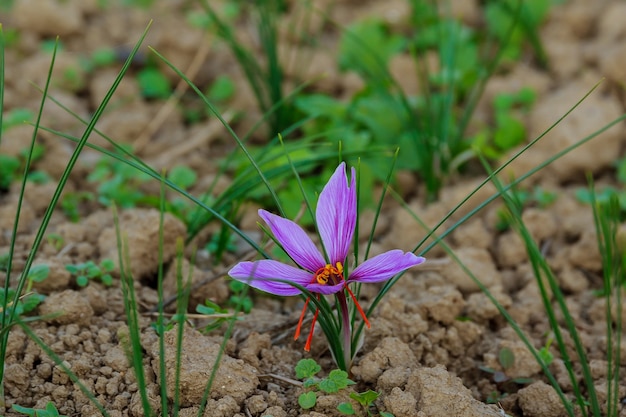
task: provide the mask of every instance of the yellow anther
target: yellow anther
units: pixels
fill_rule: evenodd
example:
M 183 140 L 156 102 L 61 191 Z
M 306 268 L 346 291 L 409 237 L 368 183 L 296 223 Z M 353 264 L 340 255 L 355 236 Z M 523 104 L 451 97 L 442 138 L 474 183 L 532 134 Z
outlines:
M 329 280 L 331 285 L 335 285 L 343 281 L 343 265 L 338 261 L 334 267 L 330 263 L 321 268 L 316 271 L 314 278 L 315 281 L 320 284 L 325 285 L 329 283 Z

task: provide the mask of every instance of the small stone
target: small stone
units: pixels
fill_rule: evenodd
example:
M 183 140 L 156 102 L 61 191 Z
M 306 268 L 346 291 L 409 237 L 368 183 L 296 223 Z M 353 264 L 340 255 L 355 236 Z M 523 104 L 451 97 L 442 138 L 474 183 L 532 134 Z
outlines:
M 518 404 L 523 411 L 523 415 L 527 417 L 558 417 L 567 415 L 565 408 L 553 387 L 542 381 L 538 381 L 518 391 Z
M 414 417 L 417 413 L 416 407 L 417 401 L 413 395 L 409 392 L 403 391 L 397 387 L 391 391 L 390 395 L 384 398 L 384 403 L 387 410 L 397 417 Z
M 220 348 L 219 343 L 193 329 L 186 327 L 183 338 L 180 368 L 180 385 L 185 388 L 180 390 L 180 402 L 182 406 L 190 406 L 201 401 L 208 380 L 215 365 L 215 361 Z M 227 397 L 239 405 L 255 391 L 259 383 L 256 369 L 242 361 L 223 354 L 217 373 L 212 385 L 211 398 L 222 400 Z M 149 352 L 153 359 L 154 374 L 159 375 L 158 360 L 159 355 L 165 356 L 168 397 L 173 400 L 176 372 L 176 357 L 177 329 L 175 328 L 165 333 L 165 353 L 159 351 L 159 343 L 155 342 L 150 348 Z
M 406 391 L 411 393 L 414 398 L 418 399 L 417 404 L 418 413 L 410 414 L 418 417 L 439 416 L 489 417 L 502 417 L 496 406 L 485 404 L 473 398 L 471 391 L 464 386 L 460 378 L 452 375 L 440 364 L 432 368 L 420 368 L 413 372 L 408 381 Z
M 72 323 L 81 324 L 88 324 L 94 313 L 92 308 L 87 299 L 78 292 L 71 290 L 67 290 L 62 292 L 53 294 L 47 297 L 39 307 L 39 313 L 43 316 L 52 316 L 44 320 L 48 322 L 59 324 L 68 324 Z

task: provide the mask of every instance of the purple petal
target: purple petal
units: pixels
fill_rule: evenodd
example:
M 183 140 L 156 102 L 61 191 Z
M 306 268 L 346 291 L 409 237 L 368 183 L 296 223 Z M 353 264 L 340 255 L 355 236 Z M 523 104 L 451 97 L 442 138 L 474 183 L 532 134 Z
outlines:
M 292 221 L 273 214 L 261 209 L 258 213 L 261 218 L 266 222 L 274 236 L 281 244 L 289 256 L 300 266 L 312 272 L 315 272 L 326 264 L 324 258 L 315 245 L 302 228 Z
M 338 167 L 320 194 L 316 211 L 317 226 L 324 246 L 330 259 L 330 263 L 334 265 L 338 262 L 345 262 L 353 236 L 356 222 L 356 200 L 355 169 L 351 168 L 351 181 L 349 187 L 343 161 Z
M 413 266 L 423 263 L 425 258 L 417 256 L 410 252 L 405 253 L 401 250 L 392 250 L 376 256 L 358 265 L 350 275 L 348 281 L 356 281 L 369 283 L 385 281 L 391 278 L 397 274 Z
M 335 285 L 312 284 L 305 285 L 306 289 L 312 292 L 327 295 L 336 293 L 343 289 L 344 284 L 343 282 Z
M 276 280 L 284 280 L 304 286 L 308 285 L 313 278 L 311 273 L 301 269 L 272 260 L 261 260 L 253 262 L 242 262 L 234 266 L 228 273 L 229 276 L 260 290 L 273 294 L 282 296 L 299 295 L 301 291 L 287 282 L 277 281 Z

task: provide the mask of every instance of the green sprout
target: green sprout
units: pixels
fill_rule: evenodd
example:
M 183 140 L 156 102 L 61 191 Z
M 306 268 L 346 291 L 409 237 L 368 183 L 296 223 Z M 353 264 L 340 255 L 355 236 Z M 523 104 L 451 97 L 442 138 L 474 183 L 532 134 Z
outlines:
M 242 294 L 246 287 L 246 284 L 232 279 L 229 283 L 229 288 L 234 294 L 229 297 L 228 304 L 234 308 L 240 305 L 240 309 L 246 314 L 249 314 L 251 311 L 253 306 L 253 302 L 251 297 L 247 295 L 238 295 Z
M 182 165 L 178 165 L 173 167 L 168 173 L 167 178 L 173 183 L 179 187 L 186 190 L 193 186 L 197 180 L 197 174 L 190 168 Z
M 8 190 L 13 181 L 20 177 L 21 173 L 24 169 L 28 156 L 28 151 L 25 149 L 20 152 L 18 156 L 0 155 L 0 192 Z M 41 183 L 46 182 L 49 178 L 46 174 L 36 171 L 30 171 L 27 178 L 30 182 Z M 40 159 L 43 155 L 45 150 L 43 146 L 39 145 L 34 147 L 31 157 L 31 163 Z
M 545 364 L 549 366 L 553 362 L 554 358 L 554 356 L 550 351 L 550 347 L 553 341 L 554 341 L 554 337 L 553 336 L 549 336 L 546 341 L 545 345 L 540 349 L 539 348 L 538 354 Z
M 87 178 L 88 181 L 98 183 L 97 191 L 98 201 L 105 206 L 109 206 L 113 203 L 122 208 L 128 208 L 133 207 L 147 199 L 144 193 L 139 190 L 140 185 L 147 181 L 151 177 L 146 174 L 137 170 L 123 162 L 106 158 L 102 158 L 96 165 Z
M 34 283 L 39 283 L 43 281 L 48 278 L 50 270 L 49 266 L 46 264 L 42 264 L 38 265 L 35 265 L 31 267 L 27 275 L 27 280 L 26 293 L 30 292 Z
M 84 287 L 89 284 L 89 280 L 95 279 L 99 279 L 104 285 L 109 286 L 113 284 L 113 279 L 110 273 L 115 269 L 115 263 L 110 259 L 105 259 L 98 265 L 92 261 L 70 265 L 66 265 L 66 269 L 73 275 L 76 276 L 76 282 L 80 287 Z
M 492 130 L 482 131 L 472 139 L 472 146 L 481 154 L 490 159 L 499 159 L 507 152 L 519 145 L 523 143 L 527 135 L 526 129 L 523 121 L 519 118 L 519 113 L 527 113 L 532 106 L 536 98 L 536 94 L 531 88 L 522 88 L 518 92 L 512 93 L 501 93 L 495 96 L 493 101 L 494 119 L 495 126 Z
M 509 393 L 517 391 L 517 386 L 532 383 L 534 381 L 530 378 L 511 378 L 505 373 L 508 369 L 512 368 L 515 362 L 515 357 L 513 351 L 508 348 L 501 348 L 498 354 L 498 361 L 503 370 L 499 371 L 486 366 L 481 366 L 478 368 L 493 375 L 493 381 L 504 394 L 500 394 L 496 392 L 491 393 L 487 399 L 487 403 L 497 403 Z
M 65 242 L 63 236 L 57 233 L 49 233 L 46 237 L 47 243 L 53 247 L 58 251 L 64 246 Z
M 372 409 L 374 402 L 380 397 L 380 393 L 370 390 L 361 393 L 355 392 L 350 393 L 350 398 L 354 400 L 358 403 L 365 409 L 368 416 L 372 416 L 371 407 Z M 357 414 L 353 407 L 351 403 L 347 402 L 341 402 L 337 407 L 338 411 L 340 411 L 342 414 L 351 415 Z M 379 412 L 379 415 L 383 417 L 393 417 L 393 414 L 388 412 Z
M 3 115 L 2 122 L 2 130 L 5 131 L 15 126 L 23 125 L 27 122 L 34 120 L 34 115 L 32 111 L 28 109 L 24 108 L 15 108 Z
M 137 78 L 142 96 L 149 99 L 167 99 L 171 94 L 171 88 L 170 83 L 166 76 L 157 67 L 149 66 L 140 71 L 137 75 Z
M 8 190 L 11 184 L 16 177 L 18 170 L 20 166 L 20 162 L 18 158 L 6 155 L 0 155 L 0 191 L 4 191 Z
M 15 316 L 21 316 L 34 310 L 45 298 L 42 294 L 30 293 L 22 296 L 18 299 L 15 314 Z M 0 288 L 0 305 L 12 306 L 15 301 L 16 294 L 14 289 L 10 289 L 6 292 L 4 288 Z M 9 315 L 8 314 L 10 309 L 2 313 Z
M 310 390 L 301 394 L 298 398 L 298 403 L 302 409 L 310 409 L 315 406 L 317 398 L 316 392 L 319 391 L 329 394 L 336 393 L 341 390 L 346 388 L 350 385 L 354 385 L 356 383 L 349 379 L 347 372 L 338 369 L 332 370 L 326 378 L 321 379 L 314 376 L 322 369 L 314 359 L 302 359 L 297 364 L 295 368 L 297 379 L 303 379 L 303 387 Z
M 65 194 L 62 198 L 60 205 L 62 210 L 69 220 L 75 223 L 80 220 L 80 212 L 79 207 L 81 202 L 89 201 L 93 201 L 94 197 L 93 193 L 86 191 L 77 191 L 75 192 L 69 192 Z
M 66 417 L 60 415 L 56 407 L 52 402 L 48 402 L 45 409 L 37 409 L 24 407 L 17 405 L 12 405 L 12 409 L 17 412 L 31 417 Z
M 232 314 L 226 309 L 207 299 L 204 304 L 196 306 L 196 312 L 201 315 L 206 316 L 204 318 L 209 320 L 209 323 L 200 329 L 201 332 L 206 333 L 219 328 L 224 324 L 228 323 L 232 318 Z

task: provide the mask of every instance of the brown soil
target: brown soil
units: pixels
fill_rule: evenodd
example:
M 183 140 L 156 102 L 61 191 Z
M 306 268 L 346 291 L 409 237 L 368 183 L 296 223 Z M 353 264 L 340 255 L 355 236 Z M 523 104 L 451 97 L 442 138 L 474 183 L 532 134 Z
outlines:
M 352 370 L 357 392 L 371 389 L 382 393 L 376 406 L 397 416 L 503 416 L 500 407 L 485 404 L 490 393 L 503 391 L 479 365 L 501 370 L 497 354 L 503 346 L 512 349 L 516 364 L 505 372 L 510 378 L 527 377 L 535 380 L 502 398 L 501 406 L 510 416 L 557 417 L 566 413 L 529 352 L 490 302 L 462 270 L 439 249 L 433 249 L 424 267 L 408 271 L 374 312 L 365 342 Z M 237 94 L 229 106 L 248 115 L 235 126 L 244 133 L 259 116 L 252 95 L 225 46 L 185 23 L 184 2 L 160 1 L 148 11 L 111 6 L 101 11 L 96 0 L 17 0 L 11 13 L 0 18 L 4 29 L 20 29 L 19 43 L 7 49 L 5 107 L 37 109 L 42 95 L 28 83 L 43 85 L 51 55 L 41 51 L 38 41 L 60 35 L 65 49 L 58 55 L 50 94 L 84 117 L 93 110 L 113 81 L 117 68 L 78 73 L 78 85 L 68 83 L 63 70 L 76 67 L 80 57 L 106 45 L 124 51 L 133 46 L 150 18 L 155 20 L 145 44 L 154 47 L 184 71 L 197 59 L 202 64 L 194 79 L 201 86 L 226 72 L 237 80 Z M 623 112 L 623 83 L 626 78 L 626 2 L 576 0 L 554 8 L 541 34 L 551 63 L 551 71 L 540 70 L 530 62 L 522 62 L 492 80 L 477 111 L 477 120 L 487 114 L 494 94 L 529 86 L 538 93 L 538 101 L 526 119 L 531 138 L 546 130 L 604 76 L 607 80 L 582 105 L 510 169 L 518 176 L 547 157 L 605 125 Z M 79 222 L 71 223 L 59 210 L 47 232 L 62 235 L 64 247 L 45 242 L 35 262 L 51 265 L 50 277 L 34 289 L 47 296 L 37 314 L 63 313 L 31 325 L 36 332 L 106 407 L 112 417 L 143 415 L 136 380 L 123 349 L 128 333 L 119 278 L 110 289 L 96 282 L 80 289 L 63 265 L 116 257 L 117 244 L 111 210 L 85 203 Z M 585 186 L 585 172 L 606 173 L 621 151 L 625 137 L 622 129 L 613 128 L 528 180 L 558 194 L 558 200 L 547 208 L 530 207 L 523 215 L 536 240 L 547 247 L 547 255 L 579 326 L 600 396 L 606 395 L 606 344 L 603 299 L 592 294 L 601 284 L 601 267 L 591 210 L 574 199 L 574 189 Z M 296 402 L 302 388 L 292 383 L 295 363 L 306 356 L 319 360 L 325 374 L 334 367 L 319 333 L 310 354 L 304 353 L 302 343 L 290 340 L 301 306 L 299 299 L 280 300 L 255 294 L 254 310 L 236 326 L 214 384 L 205 416 L 336 416 L 336 404 L 347 399 L 347 394 L 321 396 L 314 411 L 304 413 Z M 142 100 L 134 77 L 126 77 L 97 127 L 119 142 L 133 143 L 144 161 L 158 170 L 183 163 L 199 173 L 198 193 L 213 180 L 218 168 L 216 157 L 231 146 L 227 134 L 212 122 L 186 126 L 176 110 L 162 116 L 163 102 Z M 538 348 L 545 344 L 549 327 L 522 243 L 513 232 L 496 232 L 498 205 L 492 204 L 453 233 L 449 241 L 456 253 L 516 319 Z M 5 366 L 6 416 L 12 404 L 40 408 L 52 400 L 63 415 L 100 415 L 78 388 L 42 350 L 20 330 L 12 331 Z M 156 305 L 155 274 L 158 268 L 158 212 L 150 209 L 130 209 L 121 211 L 121 226 L 127 236 L 131 267 L 141 308 L 146 312 Z M 180 395 L 183 416 L 195 415 L 222 339 L 220 331 L 204 335 L 190 327 L 185 330 Z M 348 96 L 362 86 L 354 75 L 339 73 L 333 62 L 336 34 L 321 37 L 330 29 L 316 14 L 311 31 L 328 45 L 306 50 L 312 64 L 293 78 L 317 80 L 311 89 Z M 373 249 L 374 254 L 393 248 L 412 249 L 425 233 L 404 209 L 391 201 L 385 206 Z M 373 14 L 400 25 L 408 3 L 403 0 L 360 2 L 318 0 L 319 6 L 341 24 Z M 15 277 L 22 265 L 55 184 L 28 186 L 17 238 Z M 152 404 L 159 409 L 158 356 L 165 355 L 168 379 L 173 378 L 175 333 L 167 333 L 165 353 L 159 351 L 157 337 L 149 325 L 154 317 L 142 316 L 144 361 Z M 451 180 L 439 202 L 427 206 L 410 196 L 409 206 L 431 227 L 480 182 L 480 177 Z M 65 140 L 40 133 L 46 152 L 36 167 L 58 179 L 73 148 Z M 0 199 L 0 253 L 7 252 L 19 188 L 15 186 Z M 82 133 L 82 126 L 69 114 L 48 102 L 42 125 L 73 135 Z M 223 266 L 213 267 L 198 253 L 199 266 L 189 266 L 195 283 L 220 274 L 248 250 L 242 243 L 238 254 L 226 258 Z M 0 154 L 16 154 L 29 143 L 32 127 L 20 126 L 5 132 L 0 148 Z M 222 278 L 206 283 L 193 293 L 193 306 L 207 298 L 223 305 L 230 294 Z M 94 184 L 84 181 L 99 154 L 86 150 L 67 187 L 71 190 L 92 190 Z M 166 215 L 164 259 L 172 266 L 178 239 L 185 236 L 185 225 Z M 477 1 L 451 1 L 462 18 L 475 25 Z M 395 59 L 392 70 L 410 92 L 413 76 L 404 59 Z M 573 392 L 562 361 L 558 357 L 550 367 L 568 396 Z M 242 223 L 248 233 L 258 236 L 255 210 L 249 209 Z M 403 194 L 414 197 L 418 185 L 413 177 L 402 173 Z M 494 190 L 484 188 L 454 218 L 467 213 Z M 298 46 L 300 41 L 285 24 L 283 46 Z M 169 296 L 176 290 L 174 267 L 165 280 Z M 202 246 L 211 235 L 209 230 L 196 241 Z M 363 293 L 364 302 L 373 295 L 373 287 Z M 94 137 L 92 142 L 106 146 L 102 140 Z M 626 395 L 624 379 L 619 395 Z M 158 194 L 158 183 L 149 191 Z

